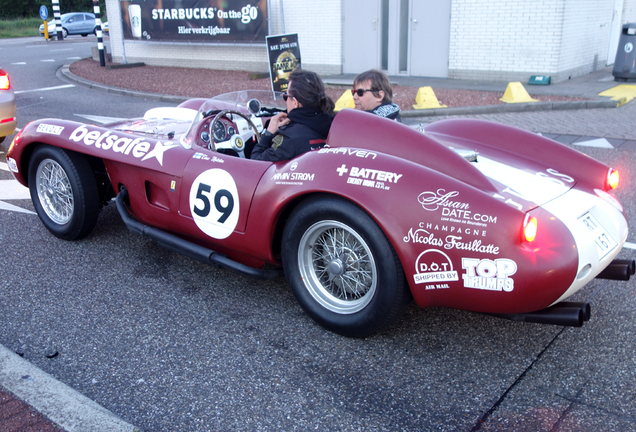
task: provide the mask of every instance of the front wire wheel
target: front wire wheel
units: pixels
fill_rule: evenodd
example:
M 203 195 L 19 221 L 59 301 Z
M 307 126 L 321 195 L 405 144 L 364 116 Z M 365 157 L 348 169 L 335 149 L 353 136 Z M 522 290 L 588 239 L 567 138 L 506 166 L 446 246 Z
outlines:
M 37 194 L 39 200 L 46 215 L 56 224 L 61 225 L 68 223 L 73 214 L 74 204 L 73 193 L 68 176 L 61 166 L 55 161 L 51 159 L 45 159 L 38 165 L 35 178 Z
M 52 234 L 61 239 L 70 240 L 80 239 L 90 233 L 96 225 L 99 212 L 99 201 L 97 185 L 93 172 L 86 158 L 82 155 L 55 147 L 44 145 L 40 145 L 34 152 L 29 162 L 28 183 L 33 204 L 38 215 L 45 226 Z
M 317 196 L 304 201 L 292 212 L 284 228 L 282 242 L 282 257 L 285 273 L 295 296 L 305 311 L 322 326 L 341 335 L 352 337 L 366 337 L 382 331 L 400 316 L 411 297 L 406 286 L 402 267 L 389 241 L 374 220 L 359 207 L 343 199 L 327 196 Z

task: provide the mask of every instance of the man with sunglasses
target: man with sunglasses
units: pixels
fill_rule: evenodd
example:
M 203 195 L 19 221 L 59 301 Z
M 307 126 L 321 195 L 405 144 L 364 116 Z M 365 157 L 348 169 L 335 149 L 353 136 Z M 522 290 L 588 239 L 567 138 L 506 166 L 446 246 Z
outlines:
M 401 122 L 401 118 L 399 113 L 400 109 L 398 105 L 392 102 L 392 87 L 388 76 L 381 71 L 374 69 L 358 74 L 354 80 L 352 91 L 355 109 L 361 110 Z

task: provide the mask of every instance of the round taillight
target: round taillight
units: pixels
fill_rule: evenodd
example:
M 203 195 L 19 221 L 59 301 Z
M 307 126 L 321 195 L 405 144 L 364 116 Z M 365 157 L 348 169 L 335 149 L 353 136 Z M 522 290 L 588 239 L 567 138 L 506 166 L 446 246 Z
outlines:
M 610 168 L 607 178 L 607 189 L 612 190 L 617 188 L 619 183 L 619 173 L 617 170 Z
M 527 214 L 526 215 L 524 220 L 523 229 L 523 240 L 529 242 L 534 241 L 537 233 L 538 223 L 536 218 Z

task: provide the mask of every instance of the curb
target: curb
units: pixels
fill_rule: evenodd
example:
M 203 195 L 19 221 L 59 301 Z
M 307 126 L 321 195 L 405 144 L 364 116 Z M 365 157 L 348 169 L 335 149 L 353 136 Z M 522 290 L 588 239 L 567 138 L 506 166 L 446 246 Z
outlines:
M 557 110 L 571 110 L 605 108 L 616 108 L 621 105 L 615 100 L 589 100 L 585 101 L 564 101 L 523 103 L 447 108 L 437 108 L 422 110 L 413 110 L 399 111 L 402 118 L 412 118 L 436 116 L 486 114 L 510 112 L 523 112 Z M 173 103 L 181 103 L 192 98 L 186 97 L 134 91 L 93 82 L 77 76 L 70 71 L 70 64 L 64 64 L 62 68 L 62 74 L 68 79 L 82 86 L 115 94 Z
M 49 375 L 18 355 L 12 352 L 0 344 L 0 385 L 5 389 L 46 417 L 67 432 L 139 432 L 142 430 L 130 424 L 87 397 Z

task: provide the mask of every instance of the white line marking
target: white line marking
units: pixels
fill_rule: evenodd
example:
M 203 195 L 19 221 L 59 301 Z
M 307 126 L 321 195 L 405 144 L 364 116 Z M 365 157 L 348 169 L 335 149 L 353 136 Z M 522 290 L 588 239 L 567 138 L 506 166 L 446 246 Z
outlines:
M 604 138 L 599 138 L 593 140 L 573 143 L 573 145 L 578 146 L 582 146 L 600 148 L 615 148 Z
M 0 162 L 0 170 L 9 171 L 8 166 L 6 163 L 2 162 Z
M 14 63 L 10 63 L 13 65 L 25 65 L 28 63 L 24 62 L 18 62 Z
M 44 60 L 40 60 L 40 62 L 55 62 L 55 60 L 53 59 L 42 59 Z
M 78 56 L 76 57 L 67 57 L 67 60 L 78 60 L 83 58 Z
M 68 51 L 72 51 L 72 48 L 69 48 L 65 49 L 53 49 L 49 51 L 51 52 L 55 52 Z
M 31 199 L 29 189 L 22 185 L 16 180 L 0 180 L 0 200 L 14 200 Z
M 13 92 L 16 94 L 24 93 L 33 92 L 45 91 L 62 89 L 75 87 L 75 85 L 71 84 L 66 84 L 68 85 L 63 85 L 59 86 L 51 87 L 37 89 L 18 91 Z
M 125 118 L 107 117 L 103 116 L 85 115 L 77 114 L 73 114 L 75 115 L 86 119 L 94 122 L 103 124 L 116 122 L 125 120 Z
M 635 243 L 625 242 L 623 246 L 625 248 L 636 250 L 636 245 Z
M 5 210 L 23 213 L 36 215 L 36 213 L 26 209 L 24 209 L 20 207 L 0 201 L 0 210 Z

